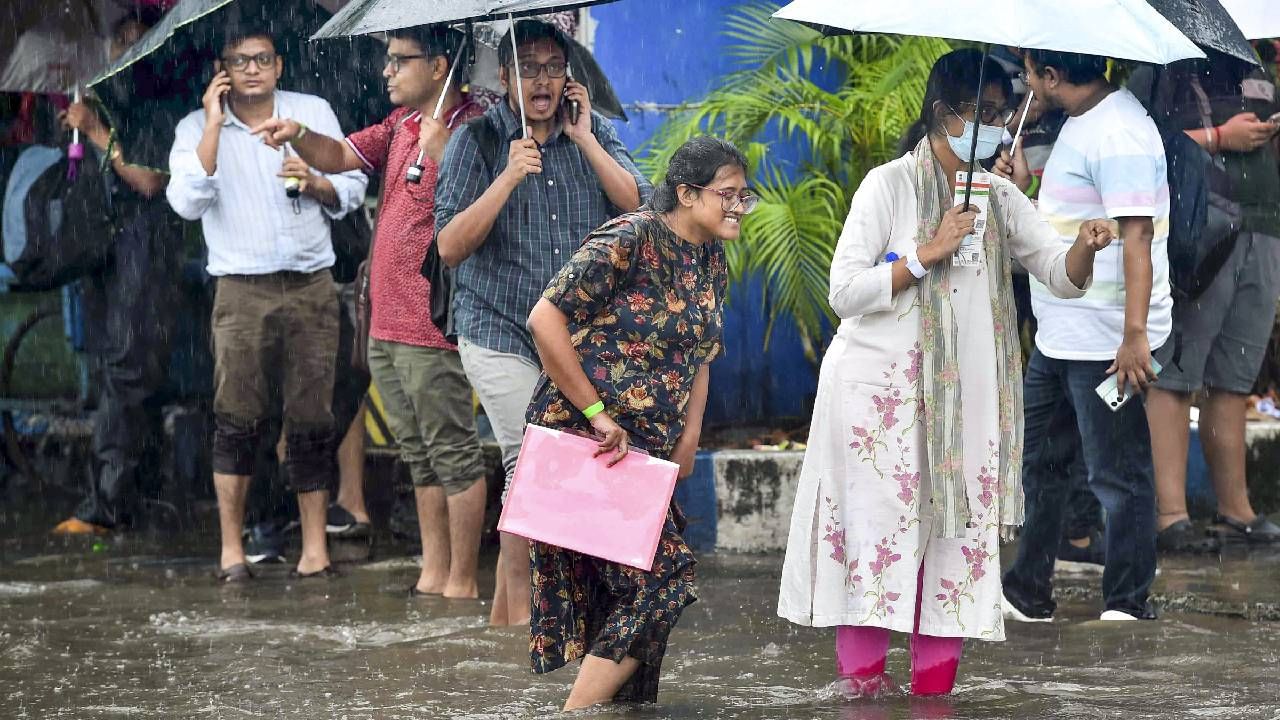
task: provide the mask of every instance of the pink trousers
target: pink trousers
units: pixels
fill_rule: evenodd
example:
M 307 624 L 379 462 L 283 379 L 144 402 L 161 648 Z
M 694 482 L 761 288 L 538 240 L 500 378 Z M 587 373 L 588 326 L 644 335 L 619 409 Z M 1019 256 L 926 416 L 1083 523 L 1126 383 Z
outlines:
M 938 637 L 919 634 L 920 605 L 923 581 L 923 568 L 918 578 L 914 631 L 910 639 L 911 667 L 911 694 L 916 695 L 950 694 L 953 688 L 963 648 L 963 638 Z M 836 632 L 837 669 L 840 675 L 859 680 L 870 680 L 884 675 L 891 631 L 882 628 L 858 626 L 838 626 Z

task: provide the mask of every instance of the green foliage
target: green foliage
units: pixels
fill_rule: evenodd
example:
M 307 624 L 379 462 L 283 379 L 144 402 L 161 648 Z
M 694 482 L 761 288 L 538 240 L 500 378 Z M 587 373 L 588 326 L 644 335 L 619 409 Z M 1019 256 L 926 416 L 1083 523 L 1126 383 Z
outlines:
M 690 137 L 709 132 L 737 144 L 747 154 L 762 202 L 744 221 L 741 240 L 729 244 L 728 255 L 731 277 L 735 282 L 756 274 L 764 278 L 770 331 L 778 318 L 789 317 L 797 324 L 808 357 L 814 361 L 827 340 L 823 328 L 836 324 L 827 302 L 830 261 L 854 191 L 868 170 L 894 157 L 899 138 L 918 115 L 928 74 L 935 59 L 951 48 L 940 39 L 873 35 L 826 37 L 802 25 L 770 18 L 778 5 L 759 1 L 737 7 L 726 21 L 725 34 L 734 41 L 725 49 L 742 67 L 719 80 L 711 93 L 672 114 L 641 152 L 641 167 L 651 176 L 660 177 L 675 150 Z M 772 145 L 764 137 L 799 149 L 799 168 L 770 160 Z

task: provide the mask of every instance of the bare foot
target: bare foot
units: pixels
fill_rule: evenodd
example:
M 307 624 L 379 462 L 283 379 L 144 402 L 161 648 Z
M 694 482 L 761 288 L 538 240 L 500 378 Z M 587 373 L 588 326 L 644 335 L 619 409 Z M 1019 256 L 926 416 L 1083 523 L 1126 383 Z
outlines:
M 299 561 L 296 570 L 299 575 L 309 575 L 323 570 L 331 564 L 326 554 L 317 556 L 302 556 Z
M 224 570 L 239 564 L 247 564 L 247 560 L 242 549 L 238 552 L 223 550 L 220 559 L 220 568 Z
M 497 572 L 495 580 L 495 591 L 489 623 L 490 626 L 497 627 L 508 626 L 508 621 L 506 591 L 504 574 Z
M 445 586 L 443 592 L 443 597 L 451 599 L 478 599 L 478 588 L 477 583 L 473 580 L 469 584 L 463 583 L 450 583 Z
M 444 594 L 447 583 L 447 578 L 435 578 L 424 575 L 420 575 L 415 587 L 420 593 L 437 595 Z

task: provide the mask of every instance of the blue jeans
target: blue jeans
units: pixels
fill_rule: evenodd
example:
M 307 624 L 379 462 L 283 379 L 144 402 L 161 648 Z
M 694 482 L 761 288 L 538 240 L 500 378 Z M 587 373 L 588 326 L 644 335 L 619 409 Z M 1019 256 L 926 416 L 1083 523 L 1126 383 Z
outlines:
M 1107 561 L 1102 581 L 1106 609 L 1123 611 L 1141 617 L 1153 617 L 1147 598 L 1156 570 L 1154 480 L 1149 430 L 1142 399 L 1133 399 L 1114 414 L 1094 391 L 1105 378 L 1110 362 L 1055 360 L 1036 351 L 1030 360 L 1025 380 L 1025 443 L 1023 481 L 1026 500 L 1026 518 L 1016 560 L 1003 578 L 1006 595 L 1024 610 L 1051 614 L 1056 607 L 1052 595 L 1052 576 L 1071 488 L 1069 465 L 1079 443 L 1087 467 L 1089 484 L 1107 514 L 1105 545 Z

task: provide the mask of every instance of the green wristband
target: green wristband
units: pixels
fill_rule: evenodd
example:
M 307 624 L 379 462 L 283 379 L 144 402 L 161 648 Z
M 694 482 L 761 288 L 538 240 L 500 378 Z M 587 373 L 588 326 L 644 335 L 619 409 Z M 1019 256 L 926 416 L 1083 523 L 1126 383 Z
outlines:
M 1032 175 L 1032 179 L 1030 184 L 1024 194 L 1029 198 L 1035 198 L 1040 188 L 1041 180 L 1040 176 Z
M 597 402 L 583 409 L 582 412 L 585 418 L 589 420 L 599 413 L 603 412 L 605 406 L 602 400 Z

